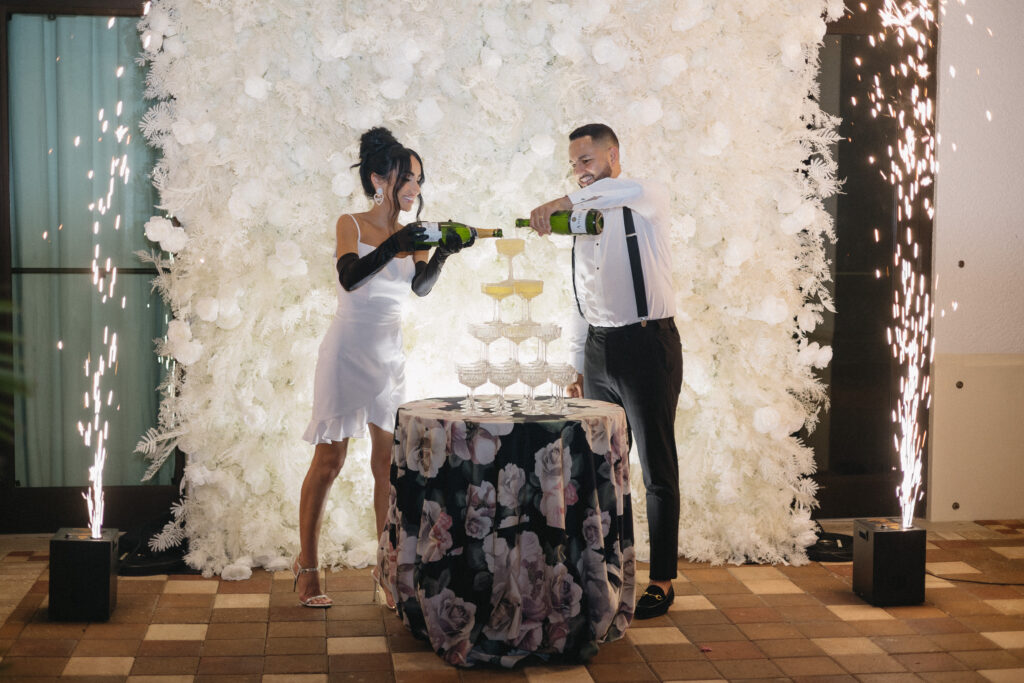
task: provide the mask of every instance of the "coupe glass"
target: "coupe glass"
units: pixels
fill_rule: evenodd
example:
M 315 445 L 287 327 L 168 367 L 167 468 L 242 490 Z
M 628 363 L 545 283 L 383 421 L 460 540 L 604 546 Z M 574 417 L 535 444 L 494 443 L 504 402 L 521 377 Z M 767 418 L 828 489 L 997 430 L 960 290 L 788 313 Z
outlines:
M 539 360 L 524 364 L 520 364 L 519 371 L 519 380 L 528 388 L 524 411 L 527 414 L 539 414 L 544 411 L 538 410 L 535 398 L 535 389 L 547 381 L 549 373 L 547 364 Z
M 561 327 L 554 323 L 542 323 L 537 326 L 534 335 L 540 343 L 540 351 L 539 358 L 543 361 L 547 362 L 547 347 L 550 342 L 558 338 L 561 333 Z
M 528 322 L 532 322 L 530 307 L 530 301 L 543 292 L 543 280 L 516 280 L 512 282 L 515 294 L 523 298 L 526 303 L 525 311 L 525 315 L 522 320 Z
M 513 261 L 515 256 L 523 252 L 525 247 L 525 240 L 521 238 L 502 238 L 495 241 L 496 250 L 508 259 L 508 281 L 514 281 L 513 270 Z
M 557 389 L 556 394 L 555 411 L 565 414 L 571 414 L 572 412 L 566 405 L 565 400 L 567 387 L 575 382 L 578 374 L 573 366 L 567 363 L 561 363 L 559 364 L 549 364 L 549 377 L 552 383 Z
M 459 381 L 469 389 L 466 402 L 463 406 L 463 413 L 479 413 L 474 391 L 487 381 L 488 373 L 488 365 L 485 361 L 479 360 L 480 361 L 462 362 L 456 364 L 456 369 Z
M 505 324 L 502 329 L 503 336 L 511 341 L 511 356 L 517 363 L 519 359 L 519 347 L 521 343 L 534 336 L 535 325 L 520 322 L 514 323 Z
M 486 283 L 481 285 L 482 292 L 494 300 L 494 305 L 492 322 L 501 322 L 500 301 L 513 294 L 514 290 L 512 283 L 509 281 L 504 282 Z
M 480 342 L 482 347 L 481 359 L 485 361 L 489 361 L 489 352 L 490 344 L 500 338 L 503 332 L 503 325 L 492 321 L 491 322 L 471 323 L 468 326 L 469 333 Z
M 497 363 L 489 363 L 487 367 L 488 369 L 488 378 L 491 383 L 498 387 L 499 392 L 497 405 L 495 413 L 507 415 L 512 413 L 511 409 L 505 397 L 505 390 L 517 381 L 519 372 L 518 363 L 510 360 Z

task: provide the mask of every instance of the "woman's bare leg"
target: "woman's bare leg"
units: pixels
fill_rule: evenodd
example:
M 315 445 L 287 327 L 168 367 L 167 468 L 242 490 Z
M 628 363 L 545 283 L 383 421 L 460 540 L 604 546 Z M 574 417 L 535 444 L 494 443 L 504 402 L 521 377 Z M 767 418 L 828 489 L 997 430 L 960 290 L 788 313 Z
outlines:
M 316 444 L 313 458 L 302 485 L 300 497 L 299 514 L 300 551 L 296 561 L 299 566 L 305 568 L 318 566 L 318 541 L 321 529 L 326 501 L 330 488 L 340 472 L 347 453 L 348 439 L 338 442 Z M 300 599 L 306 600 L 321 593 L 318 572 L 310 572 L 300 575 L 297 586 Z
M 371 423 L 369 427 L 371 439 L 371 470 L 374 481 L 374 493 L 373 497 L 376 526 L 376 540 L 378 544 L 387 520 L 390 497 L 390 471 L 394 438 L 393 434 Z M 393 597 L 384 589 L 386 599 L 389 609 L 394 607 Z M 374 568 L 374 574 L 377 575 L 378 569 Z

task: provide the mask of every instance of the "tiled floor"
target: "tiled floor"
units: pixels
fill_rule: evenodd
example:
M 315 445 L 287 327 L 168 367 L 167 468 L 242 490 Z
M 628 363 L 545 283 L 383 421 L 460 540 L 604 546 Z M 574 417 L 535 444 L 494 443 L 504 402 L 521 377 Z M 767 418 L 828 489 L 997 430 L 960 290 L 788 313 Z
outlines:
M 50 623 L 47 618 L 47 536 L 0 536 L 0 679 L 66 679 L 168 683 L 191 681 L 256 682 L 385 681 L 533 681 L 547 683 L 702 680 L 1024 681 L 1024 523 L 989 519 L 983 522 L 928 525 L 928 571 L 957 581 L 928 576 L 923 605 L 882 609 L 868 605 L 851 592 L 852 563 L 814 563 L 804 566 L 714 566 L 681 562 L 674 606 L 667 616 L 632 625 L 624 639 L 604 645 L 588 664 L 576 666 L 527 666 L 512 671 L 451 669 L 408 633 L 397 618 L 373 602 L 369 569 L 328 572 L 326 585 L 337 605 L 326 612 L 297 607 L 289 573 L 257 573 L 248 581 L 230 582 L 191 576 L 121 577 L 117 607 L 109 623 Z M 853 533 L 849 520 L 823 524 L 828 532 Z

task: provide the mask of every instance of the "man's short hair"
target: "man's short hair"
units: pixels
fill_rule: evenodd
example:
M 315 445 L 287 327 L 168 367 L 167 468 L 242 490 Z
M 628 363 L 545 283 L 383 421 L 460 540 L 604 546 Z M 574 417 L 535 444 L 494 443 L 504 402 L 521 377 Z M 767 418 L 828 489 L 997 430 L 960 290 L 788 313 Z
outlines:
M 619 147 L 619 141 L 613 130 L 607 125 L 600 123 L 591 123 L 579 127 L 572 131 L 569 136 L 569 140 L 572 141 L 584 137 L 591 137 L 594 142 L 601 142 L 612 146 Z

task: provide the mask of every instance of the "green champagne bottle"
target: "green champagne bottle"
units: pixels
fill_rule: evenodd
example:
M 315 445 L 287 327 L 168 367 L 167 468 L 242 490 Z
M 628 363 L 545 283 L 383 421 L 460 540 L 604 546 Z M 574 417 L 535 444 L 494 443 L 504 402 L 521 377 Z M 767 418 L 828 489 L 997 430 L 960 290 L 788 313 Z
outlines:
M 425 233 L 424 237 L 416 243 L 416 249 L 426 249 L 437 246 L 447 235 L 456 234 L 465 246 L 473 238 L 499 238 L 503 236 L 501 229 L 494 229 L 476 228 L 452 221 L 435 222 L 431 221 L 417 221 L 407 225 L 424 228 Z
M 551 214 L 550 225 L 553 234 L 578 235 L 584 234 L 593 235 L 601 234 L 603 230 L 603 215 L 601 211 L 593 209 L 580 209 L 569 211 L 557 211 Z M 526 218 L 517 218 L 515 222 L 516 227 L 530 227 L 530 220 Z

